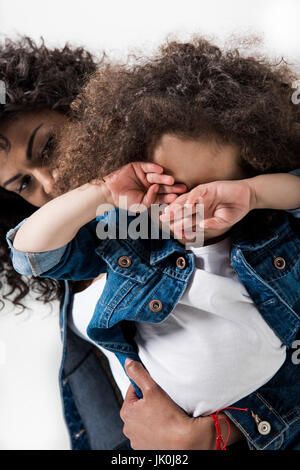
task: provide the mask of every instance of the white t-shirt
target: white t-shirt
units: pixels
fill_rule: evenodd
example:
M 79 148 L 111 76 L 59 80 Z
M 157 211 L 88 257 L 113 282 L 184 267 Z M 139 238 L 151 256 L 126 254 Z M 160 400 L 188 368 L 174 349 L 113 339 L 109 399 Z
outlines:
M 141 360 L 153 378 L 169 395 L 173 400 L 189 414 L 193 416 L 205 415 L 227 406 L 246 396 L 264 384 L 274 375 L 284 362 L 286 355 L 285 347 L 264 320 L 230 264 L 230 238 L 228 237 L 217 243 L 202 247 L 191 249 L 194 254 L 196 267 L 193 278 L 173 312 L 162 323 L 137 322 L 135 339 Z M 101 293 L 98 282 L 90 286 L 97 290 L 97 298 L 92 302 L 86 297 L 91 309 L 88 315 L 82 313 L 86 308 L 79 310 L 78 305 L 79 296 L 88 295 L 88 290 L 75 295 L 73 314 L 73 323 L 86 337 L 86 327 L 92 315 L 97 300 Z M 115 357 L 118 367 L 111 363 L 116 380 L 120 388 L 125 386 L 121 373 L 127 380 L 127 389 L 129 381 Z M 87 315 L 83 331 L 77 318 Z
M 106 280 L 106 274 L 99 279 L 91 284 L 88 288 L 81 292 L 75 294 L 74 297 L 72 313 L 69 318 L 68 322 L 70 327 L 74 333 L 97 346 L 104 354 L 108 359 L 112 374 L 117 385 L 124 399 L 130 382 L 122 366 L 114 353 L 100 346 L 90 339 L 86 333 L 87 327 L 91 319 L 100 296 L 104 288 Z

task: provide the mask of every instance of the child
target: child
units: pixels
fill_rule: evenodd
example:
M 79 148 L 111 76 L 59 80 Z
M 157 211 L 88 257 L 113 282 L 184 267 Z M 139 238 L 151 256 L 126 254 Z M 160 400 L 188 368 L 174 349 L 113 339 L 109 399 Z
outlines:
M 229 237 L 224 237 L 227 230 L 250 210 L 257 208 L 296 209 L 299 205 L 299 180 L 296 176 L 282 174 L 262 175 L 250 179 L 248 174 L 291 168 L 296 144 L 296 130 L 285 122 L 293 117 L 287 101 L 282 98 L 287 89 L 278 85 L 278 75 L 265 65 L 248 59 L 224 57 L 213 47 L 201 42 L 197 45 L 177 45 L 166 49 L 161 59 L 126 73 L 127 88 L 122 71 L 109 71 L 93 80 L 85 92 L 86 101 L 96 97 L 98 88 L 115 104 L 115 108 L 105 107 L 105 99 L 99 97 L 98 133 L 92 133 L 91 120 L 86 127 L 86 140 L 74 138 L 79 129 L 83 132 L 85 119 L 95 119 L 96 102 L 93 109 L 85 108 L 82 121 L 66 138 L 80 146 L 66 156 L 66 164 L 73 179 L 78 178 L 82 155 L 88 159 L 93 152 L 86 152 L 87 145 L 101 153 L 100 159 L 109 154 L 102 167 L 105 181 L 80 187 L 50 202 L 8 235 L 15 268 L 24 274 L 67 279 L 91 279 L 107 271 L 107 282 L 86 332 L 92 340 L 116 353 L 123 365 L 126 357 L 141 359 L 153 377 L 189 415 L 197 416 L 207 414 L 234 403 L 268 382 L 285 361 L 285 345 L 290 348 L 299 328 L 297 301 L 299 241 L 297 225 L 284 213 L 277 213 L 271 222 L 253 228 L 251 217 L 239 224 Z M 193 204 L 200 196 L 214 203 L 214 207 L 205 206 L 205 218 L 219 223 L 206 228 L 206 236 L 223 236 L 221 240 L 196 250 L 187 251 L 175 240 L 99 240 L 96 235 L 96 208 L 107 203 L 117 206 L 120 194 L 129 197 L 128 204 L 142 202 L 148 207 L 159 199 L 160 185 L 170 185 L 169 203 L 176 197 L 177 191 L 172 185 L 177 181 L 185 183 L 188 189 L 194 188 L 187 196 Z M 271 114 L 266 116 L 264 100 L 281 97 L 281 115 L 272 136 L 258 133 L 272 123 Z M 218 62 L 219 67 L 210 68 L 210 82 L 200 81 L 201 61 Z M 175 65 L 175 69 L 167 75 L 171 92 L 161 96 L 156 93 L 155 86 L 162 92 L 162 74 Z M 227 109 L 223 109 L 218 87 L 223 81 Z M 188 76 L 194 66 L 196 70 L 198 90 Z M 131 163 L 137 155 L 154 162 Z M 239 93 L 252 104 L 244 103 L 243 120 Z M 254 91 L 263 94 L 254 107 Z M 223 126 L 217 116 L 222 113 L 228 117 Z M 138 330 L 133 335 L 128 328 L 133 322 Z M 107 167 L 124 165 L 110 174 Z M 141 93 L 140 107 L 135 106 L 140 89 Z M 72 172 L 68 159 L 75 156 Z M 105 147 L 106 139 L 111 139 L 111 148 Z M 198 101 L 206 94 L 207 104 Z M 186 100 L 182 100 L 182 90 L 186 90 Z M 162 174 L 162 166 L 172 177 Z M 178 83 L 172 88 L 173 74 Z M 274 189 L 279 187 L 282 193 L 275 194 Z M 215 90 L 211 89 L 214 78 Z
M 97 226 L 96 211 L 101 206 L 106 209 L 108 204 L 116 205 L 121 196 L 127 196 L 129 205 L 142 202 L 148 206 L 154 203 L 158 184 L 169 184 L 172 190 L 172 177 L 162 174 L 161 166 L 151 163 L 132 163 L 109 175 L 100 184 L 87 184 L 51 201 L 36 212 L 8 236 L 13 242 L 13 262 L 16 269 L 23 274 L 75 280 L 95 278 L 102 272 L 107 272 L 107 282 L 88 329 L 88 334 L 93 340 L 116 353 L 122 364 L 127 357 L 138 358 L 134 347 L 127 342 L 120 326 L 120 321 L 129 320 L 138 322 L 135 338 L 141 358 L 153 377 L 186 412 L 194 416 L 209 414 L 242 398 L 268 381 L 285 361 L 285 348 L 263 319 L 230 265 L 228 236 L 216 243 L 186 252 L 173 240 L 159 240 L 149 249 L 149 240 L 99 240 L 96 233 Z M 255 186 L 256 207 L 266 205 L 273 207 L 270 197 L 282 208 L 291 209 L 300 204 L 299 178 L 292 175 L 276 174 L 217 184 L 231 191 L 240 184 L 241 194 L 249 191 L 248 206 L 234 205 L 234 192 L 228 214 L 251 209 Z M 282 192 L 277 202 L 272 188 L 281 183 Z M 156 184 L 146 184 L 146 177 L 156 180 Z M 222 197 L 220 201 L 214 200 L 217 206 L 226 203 Z M 203 184 L 192 190 L 200 192 Z M 216 184 L 211 182 L 206 188 L 212 188 Z

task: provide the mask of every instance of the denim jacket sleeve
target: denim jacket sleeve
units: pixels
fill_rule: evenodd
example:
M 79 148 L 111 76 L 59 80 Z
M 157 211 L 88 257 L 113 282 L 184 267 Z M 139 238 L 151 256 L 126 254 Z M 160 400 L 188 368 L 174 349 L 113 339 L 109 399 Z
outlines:
M 44 252 L 22 252 L 13 248 L 13 241 L 16 234 L 21 225 L 25 222 L 26 219 L 8 232 L 6 238 L 11 251 L 11 258 L 14 269 L 21 274 L 27 276 L 37 276 L 63 280 L 78 280 L 91 279 L 106 271 L 106 265 L 95 252 L 100 242 L 96 234 L 97 219 L 93 220 L 81 228 L 73 239 L 66 245 L 57 249 Z
M 297 208 L 297 209 L 286 211 L 288 212 L 292 214 L 293 214 L 294 217 L 299 218 L 300 218 L 300 208 Z M 294 170 L 288 173 L 293 174 L 294 174 L 300 177 L 300 169 L 295 169 L 297 170 Z

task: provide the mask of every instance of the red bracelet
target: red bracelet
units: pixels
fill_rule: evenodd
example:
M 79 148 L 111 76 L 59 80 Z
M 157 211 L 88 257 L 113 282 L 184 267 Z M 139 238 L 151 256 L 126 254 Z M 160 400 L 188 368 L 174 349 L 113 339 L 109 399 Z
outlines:
M 218 418 L 218 414 L 222 411 L 226 409 L 231 409 L 243 411 L 248 411 L 248 409 L 237 408 L 235 407 L 228 407 L 218 410 L 217 412 L 210 415 L 214 422 L 217 436 L 216 439 L 216 450 L 226 450 L 226 446 L 229 440 L 230 434 L 230 424 L 228 420 L 224 417 Z M 220 424 L 220 420 L 224 420 L 226 423 L 228 427 L 228 433 L 225 443 L 222 436 Z

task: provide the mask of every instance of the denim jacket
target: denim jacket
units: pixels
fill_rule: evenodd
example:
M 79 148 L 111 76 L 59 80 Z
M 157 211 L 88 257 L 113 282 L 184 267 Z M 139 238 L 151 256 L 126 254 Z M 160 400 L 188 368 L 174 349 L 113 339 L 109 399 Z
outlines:
M 194 257 L 174 240 L 144 240 L 120 239 L 99 241 L 95 232 L 98 223 L 110 225 L 111 211 L 107 217 L 98 218 L 81 228 L 74 239 L 65 246 L 45 253 L 24 253 L 14 249 L 12 243 L 14 236 L 20 225 L 9 232 L 7 237 L 15 269 L 22 274 L 54 278 L 79 280 L 95 278 L 102 272 L 107 272 L 107 281 L 87 330 L 90 338 L 115 353 L 124 367 L 126 356 L 139 360 L 131 329 L 135 322 L 161 322 L 169 315 L 184 292 L 194 270 Z M 286 213 L 277 210 L 266 224 L 259 224 L 259 234 L 251 214 L 232 229 L 231 263 L 265 320 L 287 347 L 287 360 L 274 377 L 260 389 L 233 405 L 248 409 L 248 413 L 235 410 L 225 410 L 247 438 L 250 449 L 300 448 L 300 367 L 292 360 L 294 343 L 300 326 L 300 256 L 299 221 Z
M 63 349 L 61 365 L 59 373 L 59 381 L 62 404 L 66 425 L 69 433 L 70 443 L 72 450 L 114 450 L 130 448 L 129 441 L 123 433 L 123 423 L 120 417 L 121 395 L 116 393 L 118 389 L 111 374 L 107 360 L 101 352 L 89 342 L 76 335 L 68 325 L 68 317 L 71 313 L 74 296 L 69 282 L 65 281 L 60 313 L 60 326 Z

